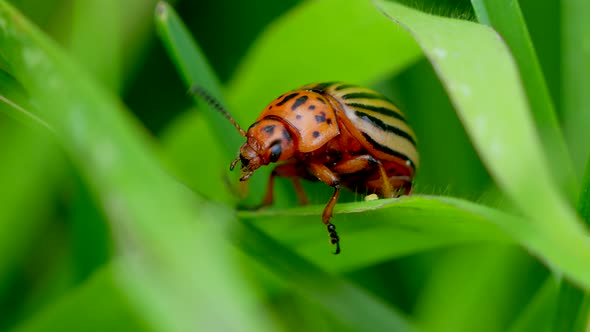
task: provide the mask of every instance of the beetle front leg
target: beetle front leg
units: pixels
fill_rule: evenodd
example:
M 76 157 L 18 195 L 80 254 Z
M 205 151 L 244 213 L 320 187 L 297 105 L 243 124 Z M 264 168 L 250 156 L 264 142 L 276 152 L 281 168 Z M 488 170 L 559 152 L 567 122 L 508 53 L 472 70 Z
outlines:
M 333 213 L 333 209 L 338 200 L 340 191 L 339 180 L 336 174 L 323 164 L 310 164 L 307 169 L 321 181 L 334 188 L 334 192 L 332 196 L 324 209 L 322 216 L 322 222 L 326 225 L 330 238 L 331 244 L 336 245 L 336 250 L 333 254 L 339 254 L 340 252 L 339 238 L 334 225 L 330 221 Z
M 290 178 L 295 188 L 296 193 L 300 204 L 303 205 L 308 204 L 308 200 L 298 179 L 304 169 L 298 164 L 294 162 L 290 162 L 283 164 L 279 165 L 274 168 L 269 178 L 264 198 L 262 202 L 257 208 L 260 208 L 272 205 L 274 200 L 274 181 L 276 177 Z

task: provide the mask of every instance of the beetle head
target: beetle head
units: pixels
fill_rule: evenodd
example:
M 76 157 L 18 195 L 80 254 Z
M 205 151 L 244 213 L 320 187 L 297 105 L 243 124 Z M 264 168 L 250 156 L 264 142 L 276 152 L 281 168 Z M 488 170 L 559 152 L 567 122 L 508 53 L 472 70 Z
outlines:
M 238 161 L 241 162 L 241 169 L 244 174 L 239 180 L 243 181 L 247 180 L 253 173 L 257 169 L 261 166 L 291 158 L 295 151 L 292 137 L 283 122 L 277 119 L 264 119 L 253 124 L 248 130 L 246 135 L 247 141 L 241 146 L 239 155 L 232 163 L 229 170 L 233 170 Z

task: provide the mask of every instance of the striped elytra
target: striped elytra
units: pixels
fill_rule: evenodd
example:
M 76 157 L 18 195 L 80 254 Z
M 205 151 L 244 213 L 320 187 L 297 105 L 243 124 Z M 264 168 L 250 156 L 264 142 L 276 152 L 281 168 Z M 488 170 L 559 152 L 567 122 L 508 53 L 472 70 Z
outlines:
M 230 169 L 241 163 L 242 181 L 247 180 L 259 167 L 273 163 L 279 163 L 272 171 L 261 207 L 271 205 L 273 201 L 273 185 L 275 177 L 285 177 L 292 181 L 301 204 L 307 204 L 307 199 L 299 183 L 300 179 L 323 182 L 335 189 L 323 212 L 322 219 L 327 228 L 332 244 L 336 245 L 336 253 L 340 252 L 339 237 L 334 226 L 330 221 L 333 209 L 338 199 L 341 186 L 363 194 L 376 194 L 380 197 L 395 197 L 410 192 L 414 175 L 419 164 L 415 135 L 410 127 L 404 114 L 386 97 L 372 90 L 353 85 L 336 82 L 311 84 L 281 95 L 267 106 L 247 131 L 243 131 L 231 117 L 202 90 L 192 90 L 211 103 L 229 119 L 246 139 L 240 150 L 239 156 L 232 162 Z

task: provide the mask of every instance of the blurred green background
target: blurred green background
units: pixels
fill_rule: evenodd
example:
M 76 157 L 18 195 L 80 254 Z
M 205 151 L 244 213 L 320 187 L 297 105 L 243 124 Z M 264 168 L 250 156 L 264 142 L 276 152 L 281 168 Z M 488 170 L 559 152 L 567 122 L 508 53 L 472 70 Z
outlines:
M 102 207 L 75 166 L 49 132 L 0 113 L 0 326 L 0 330 L 81 330 L 156 330 L 124 294 L 101 276 L 99 282 L 105 287 L 85 288 L 118 253 Z M 203 116 L 193 108 L 194 102 L 186 93 L 187 89 L 157 36 L 153 15 L 157 1 L 147 0 L 15 0 L 9 1 L 53 39 L 103 86 L 117 95 L 145 128 L 146 135 L 163 146 L 162 158 L 173 173 L 202 196 L 228 203 L 237 201 L 230 188 L 221 185 L 231 158 L 237 151 L 224 151 Z M 550 270 L 520 247 L 511 244 L 475 242 L 412 252 L 336 272 L 344 279 L 353 283 L 430 331 L 495 331 L 537 329 L 524 321 L 552 312 L 555 301 L 538 300 L 547 297 L 555 299 L 554 280 L 547 279 Z M 400 72 L 363 83 L 392 97 L 408 116 L 419 139 L 421 166 L 416 180 L 415 193 L 459 197 L 494 207 L 511 205 L 496 187 L 479 159 L 430 63 L 420 56 Z M 255 41 L 262 34 L 276 28 L 275 22 L 284 15 L 299 10 L 300 1 L 199 1 L 179 0 L 171 3 L 196 39 L 224 86 L 230 81 Z M 266 317 L 274 329 L 284 331 L 340 331 L 355 330 L 294 290 L 285 289 L 278 279 L 249 265 L 243 277 L 256 297 L 260 315 Z M 520 5 L 554 104 L 561 104 L 561 77 L 560 2 L 556 0 L 520 0 Z M 406 3 L 430 13 L 476 21 L 475 13 L 469 0 L 417 1 Z M 246 128 L 262 109 L 238 109 L 241 105 L 229 104 L 232 111 Z M 295 206 L 292 190 L 280 181 L 278 192 L 278 208 Z M 322 204 L 331 190 L 320 185 L 307 184 L 313 203 Z M 581 178 L 586 155 L 574 157 L 576 170 Z M 263 195 L 257 190 L 250 190 L 249 203 L 257 202 Z M 254 181 L 253 188 L 259 188 L 266 178 L 262 171 Z M 313 49 L 300 54 L 313 60 L 313 52 L 338 52 Z M 312 38 L 330 38 L 330 31 L 319 31 Z M 74 312 L 67 320 L 67 310 L 76 307 L 87 316 Z M 204 131 L 196 135 L 186 134 L 186 127 Z M 263 106 L 271 100 L 253 100 L 248 103 Z M 351 194 L 343 200 L 358 201 L 360 197 Z M 201 182 L 211 184 L 206 191 L 199 190 Z M 325 235 L 321 226 L 317 224 L 318 237 Z M 341 257 L 328 259 L 347 260 L 345 251 Z M 247 265 L 251 262 L 244 258 L 239 264 Z M 550 322 L 539 327 L 549 330 Z M 87 302 L 77 303 L 83 297 Z

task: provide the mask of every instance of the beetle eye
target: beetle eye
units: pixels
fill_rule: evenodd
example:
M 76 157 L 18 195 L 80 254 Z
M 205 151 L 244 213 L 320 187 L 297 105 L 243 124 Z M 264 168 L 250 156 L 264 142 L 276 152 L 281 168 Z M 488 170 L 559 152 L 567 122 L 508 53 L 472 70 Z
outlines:
M 270 153 L 270 162 L 277 162 L 280 157 L 282 150 L 280 142 L 277 142 L 271 146 Z

